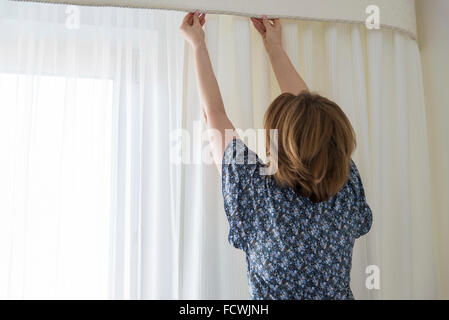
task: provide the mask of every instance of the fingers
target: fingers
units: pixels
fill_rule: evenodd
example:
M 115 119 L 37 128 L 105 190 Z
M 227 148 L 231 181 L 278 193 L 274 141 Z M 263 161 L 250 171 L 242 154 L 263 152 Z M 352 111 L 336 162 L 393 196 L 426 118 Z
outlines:
M 281 24 L 280 19 L 277 18 L 272 20 L 273 22 L 273 27 L 277 29 L 277 28 L 281 28 Z
M 181 27 L 182 28 L 187 26 L 200 25 L 201 27 L 204 26 L 205 22 L 206 22 L 205 17 L 206 19 L 206 15 L 205 13 L 201 13 L 197 10 L 198 11 L 187 13 L 183 20 Z
M 262 18 L 263 19 L 257 19 L 262 22 L 266 30 L 267 29 L 271 27 L 276 27 L 281 25 L 280 20 L 279 18 L 269 19 L 265 16 L 267 15 L 263 15 Z
M 205 22 L 205 20 L 206 14 L 204 13 L 202 13 L 199 18 L 200 25 L 203 26 L 204 26 Z
M 261 19 L 253 18 L 251 18 L 251 20 L 253 24 L 256 29 L 262 36 L 264 35 L 266 31 L 265 27 L 262 22 Z
M 193 25 L 200 25 L 200 21 L 199 16 L 200 14 L 198 10 L 194 12 L 193 19 Z
M 193 25 L 200 25 L 201 27 L 204 26 L 205 22 L 206 13 L 200 13 L 198 10 L 193 13 Z
M 188 13 L 187 13 L 182 22 L 182 26 L 187 25 L 192 25 L 192 20 L 194 13 L 190 12 Z
M 263 24 L 265 28 L 266 29 L 270 28 L 272 26 L 270 22 L 267 18 L 266 15 L 263 15 L 262 20 Z
M 194 13 L 192 12 L 190 12 L 186 14 L 183 20 L 183 23 L 188 22 L 190 20 Z

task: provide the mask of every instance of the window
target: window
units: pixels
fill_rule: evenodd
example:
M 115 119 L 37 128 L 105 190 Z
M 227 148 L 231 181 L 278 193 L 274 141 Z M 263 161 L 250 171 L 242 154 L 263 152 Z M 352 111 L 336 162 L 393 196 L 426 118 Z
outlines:
M 113 81 L 108 79 L 68 78 L 57 76 L 41 76 L 0 73 L 0 96 L 2 100 L 0 107 L 0 242 L 0 298 L 108 298 L 108 285 L 110 250 L 111 164 L 112 154 L 112 109 Z

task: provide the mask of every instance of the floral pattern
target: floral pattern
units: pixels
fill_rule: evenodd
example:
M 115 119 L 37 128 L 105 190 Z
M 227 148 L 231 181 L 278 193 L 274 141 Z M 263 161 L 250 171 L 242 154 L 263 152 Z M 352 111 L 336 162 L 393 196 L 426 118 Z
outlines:
M 355 163 L 351 161 L 350 175 L 348 180 L 339 192 L 326 202 L 315 203 L 299 195 L 292 189 L 278 186 L 271 176 L 259 175 L 259 169 L 265 166 L 254 153 L 240 139 L 234 139 L 226 148 L 223 156 L 222 177 L 222 190 L 226 215 L 230 226 L 228 240 L 235 247 L 245 251 L 251 299 L 353 299 L 350 283 L 350 275 L 354 240 L 370 231 L 372 221 L 372 213 L 366 201 L 362 182 Z

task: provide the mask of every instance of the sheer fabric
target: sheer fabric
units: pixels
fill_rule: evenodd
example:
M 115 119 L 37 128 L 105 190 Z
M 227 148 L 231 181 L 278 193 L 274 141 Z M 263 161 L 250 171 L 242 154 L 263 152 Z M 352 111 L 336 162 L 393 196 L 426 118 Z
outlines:
M 2 0 L 0 4 L 0 91 L 2 98 L 0 109 L 1 178 L 0 185 L 0 296 L 8 298 L 91 298 L 244 299 L 249 297 L 243 254 L 227 244 L 228 227 L 224 211 L 218 172 L 212 164 L 175 164 L 169 159 L 177 144 L 170 134 L 177 129 L 187 129 L 192 135 L 191 157 L 198 160 L 206 142 L 196 132 L 204 126 L 193 121 L 202 119 L 195 84 L 192 54 L 177 32 L 183 13 L 133 9 L 79 8 L 80 28 L 72 20 L 76 7 L 11 2 Z M 367 31 L 363 26 L 316 22 L 299 22 L 284 20 L 284 46 L 311 89 L 335 100 L 350 117 L 358 136 L 358 148 L 354 157 L 365 185 L 366 196 L 373 212 L 374 223 L 371 232 L 356 243 L 352 271 L 352 289 L 356 298 L 432 298 L 436 296 L 435 261 L 433 246 L 425 113 L 419 54 L 416 42 L 406 35 L 389 30 Z M 206 27 L 206 38 L 226 107 L 235 126 L 244 129 L 261 127 L 264 110 L 279 91 L 259 37 L 246 18 L 210 15 Z M 380 290 L 368 290 L 365 285 L 368 265 L 379 266 L 381 278 Z

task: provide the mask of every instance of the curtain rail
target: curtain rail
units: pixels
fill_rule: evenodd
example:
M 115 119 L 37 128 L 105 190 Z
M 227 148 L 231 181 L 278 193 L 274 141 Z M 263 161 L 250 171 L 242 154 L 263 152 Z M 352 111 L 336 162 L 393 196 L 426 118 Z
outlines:
M 329 0 L 324 0 L 317 2 L 314 0 L 312 6 L 317 8 L 306 14 L 295 14 L 295 11 L 301 12 L 301 10 L 294 8 L 291 13 L 287 13 L 276 10 L 277 8 L 267 9 L 269 13 L 265 15 L 269 18 L 278 18 L 311 21 L 332 22 L 350 24 L 365 24 L 365 17 L 364 5 L 378 5 L 381 10 L 381 20 L 380 27 L 385 28 L 404 33 L 413 39 L 417 40 L 416 22 L 414 2 L 409 0 L 343 0 L 339 0 L 339 7 L 349 8 L 347 15 L 341 12 L 337 14 L 329 13 L 329 11 L 333 11 L 335 6 L 325 5 Z M 224 14 L 248 17 L 262 17 L 262 14 L 255 11 L 261 11 L 259 3 L 265 3 L 265 0 L 259 0 L 258 5 L 258 9 L 243 9 L 240 11 L 233 9 L 218 9 L 212 0 L 206 2 L 199 0 L 192 0 L 187 4 L 174 0 L 157 1 L 147 0 L 128 1 L 112 0 L 107 1 L 89 0 L 13 0 L 11 1 L 30 2 L 36 2 L 49 4 L 73 5 L 103 7 L 115 7 L 139 9 L 146 9 L 169 10 L 190 12 L 200 8 L 202 12 L 213 14 Z M 301 7 L 306 3 L 311 5 L 311 0 L 281 0 L 282 4 L 277 0 L 275 6 L 285 5 Z M 322 9 L 330 7 L 334 8 L 332 9 L 326 9 L 328 13 L 321 13 Z M 402 17 L 395 15 L 401 11 Z M 341 18 L 344 14 L 345 18 Z M 384 20 L 388 21 L 383 23 Z

